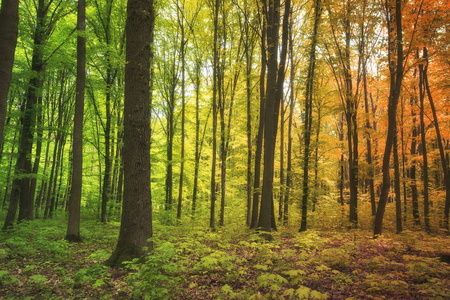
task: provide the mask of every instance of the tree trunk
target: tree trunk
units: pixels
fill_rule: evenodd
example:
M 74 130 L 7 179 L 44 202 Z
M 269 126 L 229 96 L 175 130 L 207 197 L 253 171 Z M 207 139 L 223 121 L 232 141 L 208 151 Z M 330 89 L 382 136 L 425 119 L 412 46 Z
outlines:
M 424 58 L 426 59 L 426 63 L 424 71 L 424 83 L 432 112 L 433 116 L 433 121 L 436 133 L 436 135 L 440 156 L 441 163 L 443 171 L 444 177 L 444 184 L 446 192 L 446 198 L 444 212 L 444 222 L 443 227 L 447 230 L 449 230 L 449 217 L 450 195 L 450 176 L 448 166 L 448 162 L 446 157 L 439 125 L 438 118 L 436 111 L 429 84 L 427 72 L 428 68 L 428 57 L 427 48 L 424 48 Z
M 315 212 L 316 207 L 318 199 L 319 180 L 318 179 L 318 165 L 319 157 L 318 153 L 319 149 L 319 140 L 321 121 L 321 105 L 319 102 L 317 109 L 317 119 L 316 136 L 315 145 L 314 166 L 314 185 L 313 206 L 312 211 Z
M 197 205 L 198 181 L 199 168 L 200 160 L 200 120 L 199 116 L 200 110 L 200 106 L 199 101 L 200 97 L 201 69 L 201 59 L 196 57 L 195 70 L 195 83 L 194 81 L 195 96 L 196 114 L 195 118 L 196 122 L 195 145 L 195 152 L 194 175 L 193 189 L 192 202 L 192 216 L 195 213 Z
M 293 114 L 295 106 L 295 82 L 294 84 L 295 76 L 295 65 L 294 60 L 292 22 L 290 23 L 289 38 L 289 42 L 290 68 L 290 99 L 289 110 L 288 133 L 287 158 L 286 181 L 286 190 L 284 198 L 283 213 L 283 224 L 286 225 L 288 224 L 289 214 L 289 204 L 291 195 L 292 181 L 292 134 L 293 118 Z M 291 11 L 291 19 L 292 17 L 292 9 Z
M 254 42 L 250 41 L 249 28 L 249 14 L 247 0 L 244 0 L 244 28 L 245 34 L 244 49 L 245 53 L 246 75 L 246 96 L 247 120 L 246 124 L 247 142 L 247 171 L 246 194 L 247 202 L 246 223 L 250 228 L 251 222 L 252 200 L 252 173 L 251 169 L 252 165 L 252 123 L 251 116 L 252 118 L 251 109 L 251 85 L 252 63 Z
M 314 20 L 313 33 L 311 37 L 311 46 L 309 56 L 308 68 L 306 81 L 305 100 L 304 141 L 304 154 L 303 177 L 303 185 L 302 189 L 303 191 L 301 208 L 302 206 L 300 232 L 307 231 L 307 214 L 309 187 L 309 166 L 310 146 L 311 136 L 312 114 L 312 104 L 314 85 L 314 81 L 316 58 L 316 50 L 319 26 L 321 15 L 321 4 L 320 0 L 315 0 L 314 5 Z
M 209 227 L 214 230 L 215 228 L 215 213 L 216 191 L 216 174 L 217 140 L 217 97 L 218 89 L 217 91 L 218 81 L 218 67 L 219 59 L 218 54 L 219 49 L 218 38 L 218 18 L 219 4 L 220 0 L 215 0 L 214 13 L 214 35 L 213 64 L 213 104 L 212 102 L 213 110 L 213 140 L 211 170 L 210 195 L 210 222 Z
M 426 137 L 424 117 L 425 110 L 424 103 L 425 94 L 424 73 L 424 68 L 423 64 L 419 64 L 419 90 L 420 112 L 420 122 L 422 154 L 423 158 L 422 167 L 423 185 L 424 209 L 424 216 L 425 228 L 427 232 L 430 232 L 429 207 L 429 186 L 428 163 L 427 146 L 426 141 Z M 426 57 L 426 47 L 424 50 L 424 57 Z
M 261 31 L 261 60 L 260 83 L 259 90 L 260 88 L 260 101 L 259 122 L 258 131 L 256 139 L 255 162 L 254 168 L 255 168 L 254 174 L 253 189 L 252 212 L 251 223 L 250 228 L 255 228 L 258 226 L 259 198 L 261 193 L 260 188 L 260 183 L 261 165 L 262 153 L 264 134 L 264 126 L 265 119 L 264 119 L 266 107 L 266 99 L 265 82 L 267 65 L 266 48 L 266 42 L 267 28 L 265 19 L 263 17 L 263 22 Z
M 395 189 L 396 223 L 396 230 L 397 234 L 401 233 L 402 231 L 402 215 L 401 202 L 400 179 L 399 161 L 398 152 L 398 136 L 397 127 L 396 125 L 393 146 L 394 165 L 395 179 L 395 184 L 394 189 Z
M 280 192 L 279 196 L 278 215 L 278 220 L 282 222 L 283 212 L 283 202 L 285 190 L 284 192 L 284 183 L 285 185 L 284 178 L 284 112 L 285 114 L 284 107 L 284 97 L 282 97 L 280 105 L 281 105 L 280 110 L 280 115 L 281 113 L 280 120 Z
M 366 126 L 367 134 L 366 132 L 367 138 L 366 136 L 367 153 L 366 160 L 368 165 L 369 171 L 367 175 L 368 177 L 367 182 L 369 186 L 370 199 L 371 205 L 371 212 L 372 216 L 375 216 L 376 212 L 375 194 L 374 185 L 374 166 L 372 162 L 372 141 L 370 132 L 371 128 L 372 130 L 369 117 L 369 106 L 368 97 L 367 80 L 366 63 L 363 63 L 363 69 L 362 67 L 363 77 L 364 99 L 365 112 L 366 116 Z M 365 45 L 363 48 L 363 52 L 365 55 Z M 363 60 L 365 61 L 365 57 Z
M 181 85 L 182 110 L 181 114 L 181 154 L 180 158 L 181 162 L 180 167 L 180 173 L 179 188 L 177 210 L 177 220 L 181 220 L 182 210 L 183 193 L 184 171 L 185 149 L 185 64 L 185 55 L 186 49 L 185 45 L 186 43 L 184 21 L 184 1 L 182 7 L 178 7 L 178 23 L 181 30 L 181 45 L 180 49 L 181 63 L 181 70 L 182 74 Z M 181 19 L 180 21 L 179 10 L 182 9 L 183 11 L 181 14 Z
M 3 0 L 1 4 L 0 15 L 0 78 L 2 78 L 0 81 L 0 145 L 3 145 L 3 134 L 7 109 L 7 103 L 10 81 L 11 81 L 15 50 L 17 42 L 19 17 L 19 0 Z
M 34 42 L 32 60 L 32 70 L 35 76 L 30 79 L 27 94 L 26 105 L 23 120 L 23 124 L 20 137 L 18 150 L 19 156 L 16 163 L 15 170 L 16 178 L 31 173 L 31 157 L 34 132 L 36 120 L 36 103 L 38 96 L 39 90 L 42 86 L 42 80 L 43 64 L 41 46 L 45 39 L 45 35 L 43 31 L 44 25 L 44 18 L 46 11 L 44 0 L 39 0 L 37 15 L 36 27 L 34 35 Z M 28 219 L 24 216 L 33 216 L 34 199 L 30 199 L 30 178 L 26 176 L 13 181 L 11 198 L 7 216 L 5 220 L 4 228 L 11 227 L 14 221 L 18 204 L 20 198 L 20 206 L 19 219 Z M 3 127 L 4 119 L 1 123 Z
M 80 229 L 80 214 L 82 183 L 82 174 L 83 158 L 82 151 L 83 129 L 84 100 L 85 80 L 86 48 L 86 39 L 84 35 L 85 27 L 85 0 L 78 0 L 78 8 L 77 25 L 79 33 L 77 40 L 77 70 L 76 93 L 74 123 L 72 145 L 72 181 L 70 193 L 68 222 L 68 226 L 65 239 L 74 242 L 81 242 Z
M 388 109 L 388 129 L 382 167 L 383 175 L 381 194 L 377 209 L 374 225 L 374 236 L 380 235 L 382 232 L 382 224 L 390 186 L 390 178 L 389 173 L 390 157 L 394 139 L 397 107 L 400 95 L 403 77 L 403 55 L 402 32 L 402 15 L 401 0 L 395 0 L 395 8 L 391 6 L 386 7 L 387 12 L 388 32 L 389 35 L 388 50 L 390 75 L 390 91 Z M 395 27 L 396 38 L 392 37 L 393 33 Z M 391 27 L 390 25 L 393 20 L 396 23 Z M 395 45 L 397 46 L 395 51 Z M 396 58 L 392 56 L 396 55 Z
M 120 266 L 124 262 L 136 257 L 142 257 L 145 253 L 142 247 L 147 247 L 148 251 L 152 249 L 152 242 L 147 240 L 152 237 L 152 204 L 150 186 L 150 88 L 149 90 L 151 46 L 154 24 L 154 9 L 152 0 L 129 0 L 127 5 L 126 44 L 125 87 L 123 160 L 124 168 L 124 191 L 121 224 L 118 242 L 113 254 L 106 263 L 111 266 Z
M 415 108 L 417 104 L 416 88 L 414 86 L 414 94 L 411 98 L 411 113 L 413 126 L 412 133 L 410 151 L 412 158 L 411 166 L 409 171 L 410 175 L 411 183 L 412 208 L 413 219 L 416 226 L 420 224 L 419 208 L 418 201 L 418 193 L 416 181 L 416 164 L 414 156 L 416 155 L 417 148 L 418 130 L 416 125 L 417 119 L 416 115 Z M 417 68 L 414 71 L 414 79 L 417 75 Z M 416 59 L 418 59 L 418 52 L 416 52 Z
M 267 231 L 276 230 L 274 210 L 273 187 L 274 163 L 274 159 L 280 104 L 283 94 L 283 86 L 284 82 L 288 40 L 290 8 L 291 0 L 286 0 L 283 21 L 280 60 L 278 64 L 278 43 L 281 5 L 279 0 L 269 0 L 269 6 L 265 15 L 267 27 L 267 39 L 268 67 L 266 101 L 264 139 L 264 162 L 263 183 L 260 212 L 258 225 L 262 230 Z

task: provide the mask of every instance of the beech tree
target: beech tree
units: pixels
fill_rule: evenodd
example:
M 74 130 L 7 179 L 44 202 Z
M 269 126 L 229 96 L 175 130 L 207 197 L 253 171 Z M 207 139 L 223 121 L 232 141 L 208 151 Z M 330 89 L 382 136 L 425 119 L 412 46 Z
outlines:
M 152 250 L 152 242 L 148 239 L 152 238 L 152 202 L 150 186 L 150 89 L 149 91 L 151 44 L 155 17 L 153 0 L 129 0 L 127 7 L 126 36 L 126 57 L 127 63 L 125 67 L 125 89 L 123 162 L 124 166 L 124 188 L 122 214 L 119 238 L 115 250 L 106 263 L 111 266 L 119 266 L 123 262 L 136 257 L 141 257 L 145 252 L 144 246 L 148 250 Z
M 265 22 L 267 29 L 267 61 L 266 98 L 266 105 L 264 119 L 264 161 L 263 182 L 260 211 L 258 223 L 258 227 L 265 231 L 271 231 L 271 229 L 276 229 L 274 207 L 273 191 L 274 169 L 274 160 L 280 104 L 283 93 L 283 87 L 285 75 L 285 68 L 287 53 L 289 24 L 290 20 L 290 0 L 286 0 L 284 9 L 282 29 L 282 39 L 281 43 L 282 47 L 280 54 L 280 61 L 278 61 L 278 46 L 281 4 L 279 0 L 269 0 L 263 7 Z
M 3 138 L 3 134 L 7 109 L 7 103 L 10 81 L 11 81 L 15 50 L 17 41 L 19 17 L 19 0 L 3 0 L 1 4 L 0 15 L 0 53 L 2 53 L 0 60 L 0 76 L 3 80 L 0 80 L 0 153 L 2 152 Z
M 75 114 L 74 118 L 73 135 L 72 180 L 69 204 L 69 212 L 67 233 L 65 238 L 69 241 L 73 241 L 77 242 L 81 241 L 80 230 L 80 212 L 82 187 L 83 155 L 82 151 L 83 147 L 83 124 L 84 102 L 85 76 L 86 48 L 86 39 L 84 35 L 85 29 L 85 0 L 78 0 L 78 4 L 77 27 L 78 31 L 77 44 L 77 72 L 76 93 Z
M 402 0 L 396 0 L 386 3 L 386 13 L 388 33 L 388 52 L 389 60 L 390 82 L 390 87 L 388 111 L 388 130 L 386 140 L 386 144 L 383 157 L 383 164 L 382 168 L 383 174 L 383 178 L 380 198 L 378 204 L 374 225 L 374 237 L 382 233 L 382 223 L 389 191 L 390 183 L 389 167 L 390 163 L 390 157 L 395 136 L 396 118 L 397 108 L 400 96 L 404 71 L 403 62 L 402 7 Z

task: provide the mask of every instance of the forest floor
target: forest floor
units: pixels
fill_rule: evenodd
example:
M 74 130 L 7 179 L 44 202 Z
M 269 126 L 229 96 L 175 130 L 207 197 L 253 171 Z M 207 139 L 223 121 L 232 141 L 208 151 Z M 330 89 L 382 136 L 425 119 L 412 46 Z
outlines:
M 83 243 L 70 244 L 63 240 L 66 228 L 66 220 L 62 217 L 49 220 L 37 220 L 22 224 L 7 232 L 0 232 L 0 299 L 244 299 L 450 299 L 450 239 L 446 236 L 407 231 L 399 235 L 388 234 L 373 240 L 369 231 L 355 230 L 338 232 L 310 230 L 304 233 L 282 228 L 273 234 L 273 241 L 266 241 L 250 230 L 235 227 L 212 232 L 204 229 L 155 225 L 154 251 L 143 264 L 130 262 L 125 269 L 111 269 L 102 264 L 110 255 L 117 241 L 119 225 L 115 222 L 105 225 L 92 221 L 82 221 Z

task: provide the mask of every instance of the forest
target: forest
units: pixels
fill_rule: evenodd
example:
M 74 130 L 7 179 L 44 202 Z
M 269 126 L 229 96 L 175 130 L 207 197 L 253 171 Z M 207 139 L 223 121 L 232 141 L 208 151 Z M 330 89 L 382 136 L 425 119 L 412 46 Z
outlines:
M 0 223 L 0 299 L 450 299 L 450 83 L 450 0 L 21 0 L 0 0 Z

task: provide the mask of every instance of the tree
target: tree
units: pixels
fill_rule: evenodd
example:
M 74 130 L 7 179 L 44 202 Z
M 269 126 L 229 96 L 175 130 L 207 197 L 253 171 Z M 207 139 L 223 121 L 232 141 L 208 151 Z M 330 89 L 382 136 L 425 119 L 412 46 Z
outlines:
M 81 241 L 80 230 L 80 210 L 82 185 L 83 155 L 82 151 L 83 147 L 83 124 L 84 102 L 85 76 L 86 48 L 86 39 L 84 35 L 85 29 L 85 0 L 78 0 L 78 8 L 77 25 L 78 29 L 77 46 L 77 71 L 76 94 L 75 113 L 74 120 L 73 133 L 72 172 L 72 180 L 69 204 L 69 212 L 67 233 L 65 239 L 69 241 L 77 242 Z
M 0 15 L 0 53 L 3 53 L 0 57 L 0 76 L 3 80 L 0 80 L 0 153 L 2 152 L 3 138 L 3 134 L 7 109 L 7 103 L 10 81 L 11 81 L 15 50 L 17 42 L 19 17 L 19 0 L 3 0 L 1 4 Z
M 151 43 L 154 25 L 154 11 L 153 0 L 129 0 L 127 7 L 126 36 L 126 47 L 125 88 L 123 165 L 124 163 L 124 191 L 121 224 L 118 242 L 113 254 L 105 263 L 111 266 L 119 266 L 125 261 L 135 257 L 142 257 L 146 247 L 149 251 L 152 247 L 152 242 L 148 239 L 152 238 L 152 203 L 150 187 L 150 94 L 149 86 L 150 72 Z
M 269 0 L 263 7 L 265 22 L 267 29 L 267 63 L 266 100 L 266 107 L 264 119 L 264 162 L 263 183 L 260 212 L 259 216 L 258 227 L 265 231 L 271 231 L 271 229 L 276 229 L 274 210 L 273 188 L 274 166 L 274 158 L 277 133 L 278 119 L 281 99 L 283 95 L 283 87 L 285 75 L 285 68 L 287 53 L 288 38 L 290 14 L 290 0 L 285 2 L 282 30 L 282 36 L 280 58 L 278 63 L 278 45 L 281 5 L 279 0 Z
M 185 61 L 186 45 L 185 28 L 184 24 L 185 20 L 184 10 L 185 6 L 185 2 L 183 0 L 181 7 L 177 4 L 177 16 L 178 24 L 181 30 L 181 43 L 180 47 L 181 65 L 181 70 L 182 74 L 181 85 L 182 110 L 181 123 L 181 154 L 180 161 L 181 159 L 180 174 L 179 189 L 177 209 L 177 219 L 180 220 L 181 218 L 182 207 L 183 193 L 184 171 L 185 155 L 185 113 L 186 102 L 185 83 L 185 73 L 186 59 Z
M 307 213 L 309 190 L 309 163 L 311 135 L 313 94 L 314 88 L 314 80 L 316 61 L 316 50 L 319 26 L 321 15 L 321 0 L 316 0 L 314 3 L 314 19 L 313 32 L 311 36 L 311 41 L 307 74 L 306 81 L 305 97 L 304 128 L 304 147 L 303 178 L 302 189 L 303 193 L 302 198 L 302 206 L 300 232 L 307 230 Z
M 33 219 L 34 199 L 30 199 L 30 177 L 22 175 L 31 173 L 31 155 L 36 117 L 36 104 L 39 91 L 42 86 L 43 78 L 42 79 L 44 64 L 42 50 L 42 46 L 47 37 L 47 32 L 45 29 L 45 16 L 48 10 L 44 0 L 39 0 L 37 9 L 36 26 L 34 34 L 34 40 L 31 71 L 35 72 L 35 76 L 30 79 L 25 109 L 18 150 L 19 156 L 16 163 L 15 170 L 16 179 L 14 179 L 12 186 L 12 193 L 8 213 L 5 220 L 4 228 L 10 227 L 14 221 L 18 204 L 20 198 L 21 219 Z
M 219 8 L 220 0 L 215 0 L 213 12 L 214 16 L 214 26 L 213 67 L 213 97 L 212 101 L 213 113 L 213 138 L 211 171 L 210 194 L 210 222 L 209 226 L 213 229 L 215 228 L 215 213 L 216 191 L 216 177 L 217 137 L 217 113 L 218 75 L 219 52 L 218 37 L 218 24 Z
M 403 75 L 403 63 L 402 8 L 401 0 L 395 0 L 395 6 L 390 2 L 386 2 L 386 13 L 388 32 L 388 51 L 389 61 L 390 83 L 390 88 L 388 110 L 388 129 L 382 167 L 383 177 L 381 192 L 374 223 L 374 236 L 382 234 L 382 223 L 387 201 L 390 185 L 390 177 L 389 173 L 390 157 L 395 135 L 396 114 L 402 85 Z

